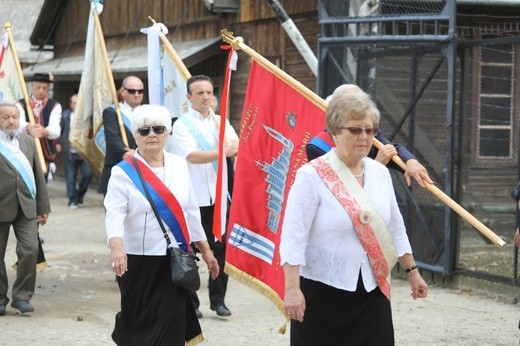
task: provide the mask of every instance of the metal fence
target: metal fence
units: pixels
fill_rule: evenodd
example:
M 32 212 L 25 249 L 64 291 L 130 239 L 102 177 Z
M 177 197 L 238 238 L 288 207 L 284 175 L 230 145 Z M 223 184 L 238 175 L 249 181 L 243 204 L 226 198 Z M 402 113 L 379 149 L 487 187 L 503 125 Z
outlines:
M 394 142 L 405 145 L 427 169 L 437 185 L 457 202 L 484 219 L 486 225 L 500 225 L 500 233 L 510 242 L 514 229 L 514 205 L 512 200 L 495 203 L 492 194 L 504 194 L 514 186 L 503 186 L 498 192 L 496 185 L 483 182 L 493 170 L 492 162 L 506 162 L 500 177 L 504 185 L 517 178 L 518 143 L 515 138 L 514 78 L 517 46 L 512 42 L 496 41 L 493 49 L 491 42 L 473 38 L 482 36 L 472 34 L 472 39 L 457 38 L 456 15 L 456 1 L 387 1 L 355 0 L 339 2 L 330 0 L 319 2 L 321 35 L 318 41 L 319 66 L 318 93 L 324 98 L 342 83 L 355 83 L 372 95 L 381 111 L 383 135 Z M 394 184 L 416 258 L 422 267 L 445 276 L 459 273 L 520 286 L 518 278 L 518 254 L 510 244 L 501 249 L 490 243 L 435 196 L 415 184 L 410 188 L 406 186 L 402 173 L 393 171 Z M 515 161 L 514 168 L 507 168 L 508 159 Z M 486 59 L 496 61 L 486 65 Z M 480 62 L 474 61 L 477 53 Z M 503 68 L 508 61 L 508 70 Z

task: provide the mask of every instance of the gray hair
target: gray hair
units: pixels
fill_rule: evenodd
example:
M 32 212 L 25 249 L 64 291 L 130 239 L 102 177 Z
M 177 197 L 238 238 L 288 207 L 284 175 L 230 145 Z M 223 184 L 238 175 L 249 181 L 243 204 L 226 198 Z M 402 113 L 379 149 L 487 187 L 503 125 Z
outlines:
M 171 116 L 169 111 L 166 107 L 157 105 L 152 105 L 146 104 L 138 107 L 135 111 L 132 121 L 132 133 L 135 137 L 137 134 L 137 130 L 145 125 L 150 126 L 165 126 L 167 133 L 170 133 L 172 128 L 171 120 Z
M 6 102 L 2 102 L 1 104 L 0 102 L 0 109 L 5 107 L 9 107 L 16 108 L 19 114 L 19 112 L 18 108 L 15 103 Z
M 335 90 L 328 105 L 325 117 L 326 127 L 329 134 L 334 135 L 339 133 L 344 122 L 351 120 L 362 120 L 368 117 L 373 121 L 373 126 L 378 128 L 381 115 L 375 104 L 371 99 L 369 95 L 364 92 L 336 92 Z
M 365 93 L 360 87 L 355 84 L 342 84 L 335 89 L 332 94 L 331 94 L 324 100 L 329 104 L 334 94 L 345 93 Z

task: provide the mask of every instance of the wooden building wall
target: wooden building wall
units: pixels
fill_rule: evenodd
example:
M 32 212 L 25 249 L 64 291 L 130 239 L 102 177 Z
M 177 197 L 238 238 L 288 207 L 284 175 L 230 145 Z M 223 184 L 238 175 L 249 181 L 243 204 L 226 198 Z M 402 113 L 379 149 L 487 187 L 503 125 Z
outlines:
M 272 62 L 311 90 L 316 90 L 316 84 L 317 80 L 303 58 L 282 27 L 274 12 L 265 0 L 255 0 L 249 1 L 241 0 L 240 15 L 239 21 L 232 26 L 232 30 L 235 36 L 240 36 L 244 39 L 244 43 Z M 290 1 L 286 0 L 280 2 L 303 36 L 313 51 L 317 55 L 317 39 L 320 28 L 318 22 L 317 1 Z M 232 77 L 231 104 L 230 120 L 235 128 L 239 129 L 240 120 L 250 67 L 250 58 L 245 53 L 239 52 L 239 67 Z M 246 65 L 244 61 L 249 61 Z
M 108 49 L 114 49 L 146 45 L 146 36 L 140 32 L 140 28 L 152 26 L 152 22 L 147 17 L 151 17 L 157 22 L 163 23 L 169 30 L 168 38 L 172 41 L 177 42 L 210 38 L 219 36 L 221 28 L 230 27 L 232 22 L 236 22 L 238 14 L 212 14 L 200 0 L 170 0 L 158 1 L 136 0 L 106 1 L 103 10 L 99 17 L 105 40 Z M 84 49 L 88 17 L 90 5 L 87 1 L 69 1 L 66 8 L 62 19 L 58 26 L 55 38 L 55 56 L 81 54 Z
M 170 0 L 158 1 L 136 0 L 106 1 L 103 10 L 99 17 L 108 51 L 146 45 L 146 35 L 140 33 L 139 29 L 152 25 L 148 16 L 166 25 L 169 30 L 168 39 L 173 42 L 178 42 L 217 37 L 222 29 L 226 28 L 245 39 L 245 43 L 262 55 L 274 62 L 285 71 L 312 90 L 316 90 L 316 79 L 300 54 L 285 32 L 275 14 L 265 0 L 240 1 L 240 11 L 236 13 L 215 14 L 208 10 L 201 0 Z M 90 5 L 87 1 L 69 1 L 55 36 L 55 57 L 77 55 L 84 52 L 88 16 Z M 317 15 L 317 0 L 305 1 L 294 1 L 284 0 L 280 2 L 305 38 L 313 51 L 317 54 L 317 37 L 319 30 Z M 249 58 L 243 53 L 239 53 L 239 68 L 233 77 L 231 96 L 231 122 L 238 130 L 249 70 Z M 189 68 L 192 74 L 205 73 L 215 79 L 217 89 L 221 88 L 221 82 L 224 71 L 225 57 L 216 56 Z M 76 83 L 69 83 L 66 88 L 69 88 Z

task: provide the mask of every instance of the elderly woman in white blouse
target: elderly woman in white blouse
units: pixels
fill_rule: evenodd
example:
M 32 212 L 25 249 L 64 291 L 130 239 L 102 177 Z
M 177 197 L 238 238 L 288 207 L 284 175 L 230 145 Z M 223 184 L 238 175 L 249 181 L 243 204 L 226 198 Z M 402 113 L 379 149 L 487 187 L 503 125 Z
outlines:
M 116 324 L 111 338 L 119 345 L 183 345 L 187 342 L 193 344 L 202 340 L 201 329 L 188 291 L 173 284 L 170 275 L 170 264 L 165 236 L 146 196 L 132 160 L 126 159 L 113 168 L 104 203 L 106 210 L 105 226 L 112 260 L 112 269 L 116 273 L 121 294 L 121 311 L 116 316 Z M 161 106 L 143 105 L 135 113 L 132 123 L 132 132 L 138 145 L 136 152 L 133 157 L 150 189 L 154 192 L 154 200 L 169 237 L 174 247 L 184 242 L 187 247 L 191 241 L 199 250 L 212 278 L 219 274 L 219 266 L 209 247 L 201 224 L 199 208 L 194 194 L 186 161 L 178 156 L 165 151 L 164 146 L 171 130 L 171 121 L 169 111 Z M 176 233 L 172 219 L 185 221 L 188 231 Z M 179 208 L 168 208 L 175 199 Z
M 310 162 L 299 169 L 288 197 L 283 224 L 280 249 L 281 261 L 285 274 L 285 312 L 291 319 L 291 345 L 394 345 L 394 336 L 390 300 L 390 272 L 397 260 L 408 274 L 413 299 L 426 297 L 428 288 L 417 268 L 396 199 L 390 175 L 386 167 L 367 157 L 380 120 L 380 113 L 367 95 L 363 93 L 335 93 L 326 111 L 326 126 L 336 145 L 335 149 L 323 156 Z

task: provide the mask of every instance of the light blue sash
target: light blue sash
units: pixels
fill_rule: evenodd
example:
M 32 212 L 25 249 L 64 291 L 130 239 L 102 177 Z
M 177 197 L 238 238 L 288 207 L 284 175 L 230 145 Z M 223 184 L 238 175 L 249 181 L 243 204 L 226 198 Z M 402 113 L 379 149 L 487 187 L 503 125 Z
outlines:
M 106 143 L 105 139 L 104 126 L 101 126 L 95 136 L 94 140 L 97 147 L 106 155 Z M 122 112 L 121 113 L 122 119 L 125 126 L 127 128 L 131 131 L 131 122 L 129 118 Z M 110 107 L 117 111 L 115 105 L 111 105 Z
M 27 187 L 30 192 L 33 199 L 35 199 L 36 193 L 35 177 L 31 166 L 27 158 L 23 152 L 18 148 L 8 143 L 4 140 L 0 140 L 0 153 L 17 172 L 22 178 Z
M 186 125 L 186 126 L 190 132 L 194 137 L 200 146 L 204 151 L 210 151 L 215 149 L 207 142 L 204 136 L 198 127 L 189 120 L 187 115 L 183 115 L 177 120 L 180 121 Z M 211 162 L 216 172 L 218 172 L 217 169 L 218 161 L 216 160 Z

